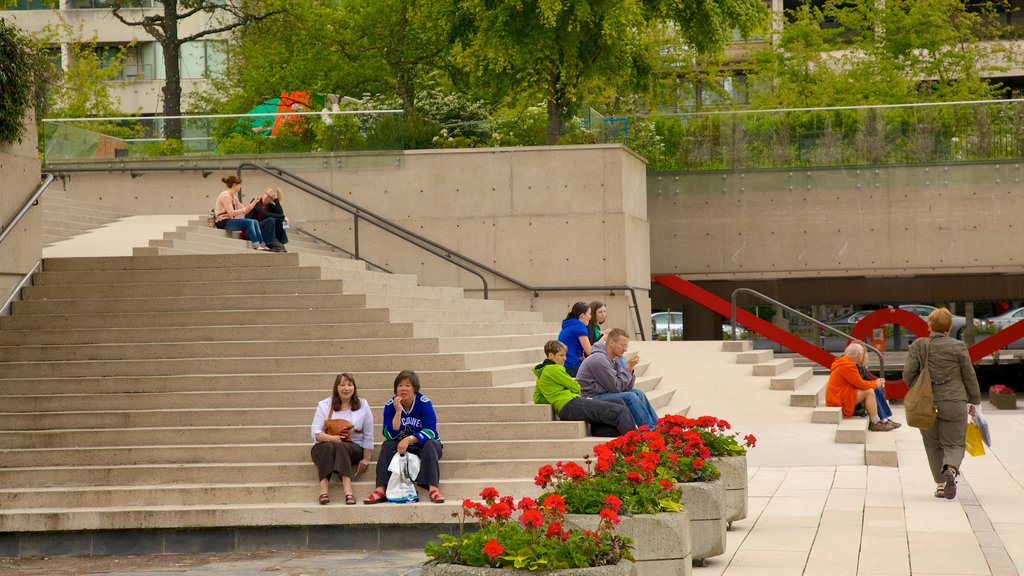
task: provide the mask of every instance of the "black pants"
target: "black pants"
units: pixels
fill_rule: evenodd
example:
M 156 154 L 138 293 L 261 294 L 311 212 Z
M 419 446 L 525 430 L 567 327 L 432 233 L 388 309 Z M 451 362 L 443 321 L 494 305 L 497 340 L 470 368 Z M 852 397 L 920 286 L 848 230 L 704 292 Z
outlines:
M 443 449 L 441 442 L 434 440 L 429 440 L 423 444 L 415 443 L 408 446 L 408 452 L 417 455 L 420 459 L 420 469 L 415 481 L 417 485 L 425 489 L 439 484 L 439 461 L 442 457 Z M 376 466 L 376 486 L 387 486 L 390 473 L 388 467 L 392 459 L 397 453 L 398 440 L 387 440 L 381 445 Z
M 614 437 L 622 435 L 636 428 L 635 422 L 625 402 L 619 399 L 597 399 L 578 397 L 564 404 L 558 415 L 560 420 L 569 421 L 583 421 L 591 423 L 591 432 L 594 436 L 605 437 Z
M 278 218 L 268 217 L 259 222 L 260 230 L 262 234 L 265 244 L 269 245 L 288 242 L 286 238 L 283 242 L 278 232 L 279 231 L 283 232 L 282 224 L 282 220 Z
M 328 479 L 335 473 L 343 477 L 354 478 L 355 466 L 363 457 L 363 448 L 355 443 L 349 442 L 336 443 L 332 442 L 318 442 L 311 448 L 311 458 L 317 467 L 319 480 Z

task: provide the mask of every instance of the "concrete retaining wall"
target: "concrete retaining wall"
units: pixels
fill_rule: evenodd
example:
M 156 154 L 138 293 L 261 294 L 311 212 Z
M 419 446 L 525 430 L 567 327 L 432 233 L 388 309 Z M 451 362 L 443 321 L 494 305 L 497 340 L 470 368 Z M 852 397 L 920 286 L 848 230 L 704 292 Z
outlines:
M 0 144 L 0 229 L 6 229 L 23 205 L 31 196 L 40 182 L 40 163 L 36 150 L 36 129 L 34 116 L 30 113 L 25 120 L 27 130 L 20 143 Z M 16 227 L 0 244 L 0 306 L 6 300 L 11 289 L 40 259 L 42 247 L 41 209 L 37 206 L 29 210 Z

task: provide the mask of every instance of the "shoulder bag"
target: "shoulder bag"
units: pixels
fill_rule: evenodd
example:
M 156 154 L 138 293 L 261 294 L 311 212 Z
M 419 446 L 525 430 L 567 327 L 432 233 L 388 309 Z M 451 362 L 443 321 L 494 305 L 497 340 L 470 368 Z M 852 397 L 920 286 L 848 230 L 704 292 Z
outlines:
M 339 419 L 325 419 L 324 424 L 324 432 L 333 436 L 339 436 L 343 442 L 351 442 L 351 432 L 354 426 L 353 423 L 345 419 L 337 418 Z M 333 406 L 331 406 L 328 416 L 333 416 Z
M 928 365 L 929 340 L 926 338 L 924 348 L 924 357 L 921 363 L 921 370 L 914 384 L 910 389 L 905 398 L 905 409 L 907 422 L 910 426 L 921 429 L 929 429 L 935 424 L 937 411 L 934 405 L 932 386 Z

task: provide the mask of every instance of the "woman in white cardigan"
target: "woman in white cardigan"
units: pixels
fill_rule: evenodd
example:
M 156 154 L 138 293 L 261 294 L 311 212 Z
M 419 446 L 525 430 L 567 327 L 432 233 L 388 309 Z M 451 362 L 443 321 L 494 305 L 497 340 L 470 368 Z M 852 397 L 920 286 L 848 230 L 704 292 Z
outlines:
M 330 503 L 329 480 L 334 473 L 338 474 L 342 481 L 346 505 L 357 504 L 352 489 L 352 477 L 367 470 L 372 455 L 374 423 L 369 404 L 358 397 L 355 380 L 351 374 L 343 373 L 337 376 L 331 395 L 318 403 L 311 426 L 311 432 L 314 443 L 310 455 L 317 467 L 320 484 L 319 504 L 324 505 Z M 325 432 L 325 421 L 343 418 L 351 423 L 350 438 L 345 440 L 341 435 L 332 435 Z

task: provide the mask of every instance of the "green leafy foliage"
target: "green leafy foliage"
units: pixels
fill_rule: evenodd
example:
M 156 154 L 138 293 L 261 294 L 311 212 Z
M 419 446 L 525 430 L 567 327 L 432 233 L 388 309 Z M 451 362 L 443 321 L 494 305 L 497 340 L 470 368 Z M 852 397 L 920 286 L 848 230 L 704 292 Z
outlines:
M 0 143 L 20 142 L 24 132 L 24 124 L 25 116 L 32 105 L 33 85 L 33 75 L 31 54 L 26 48 L 26 42 L 22 35 L 15 27 L 0 18 Z
M 535 571 L 599 566 L 615 564 L 621 560 L 632 560 L 630 539 L 614 534 L 614 527 L 619 521 L 619 504 L 616 498 L 610 496 L 601 508 L 602 519 L 596 531 L 566 529 L 564 525 L 565 503 L 559 495 L 547 495 L 539 504 L 531 498 L 523 498 L 517 504 L 511 496 L 502 497 L 494 488 L 487 487 L 481 493 L 482 502 L 464 500 L 460 520 L 460 536 L 440 535 L 440 542 L 429 542 L 425 548 L 425 554 L 431 558 L 430 562 Z M 462 529 L 467 520 L 479 522 L 479 530 L 467 533 Z M 510 519 L 517 509 L 520 513 L 516 522 Z

